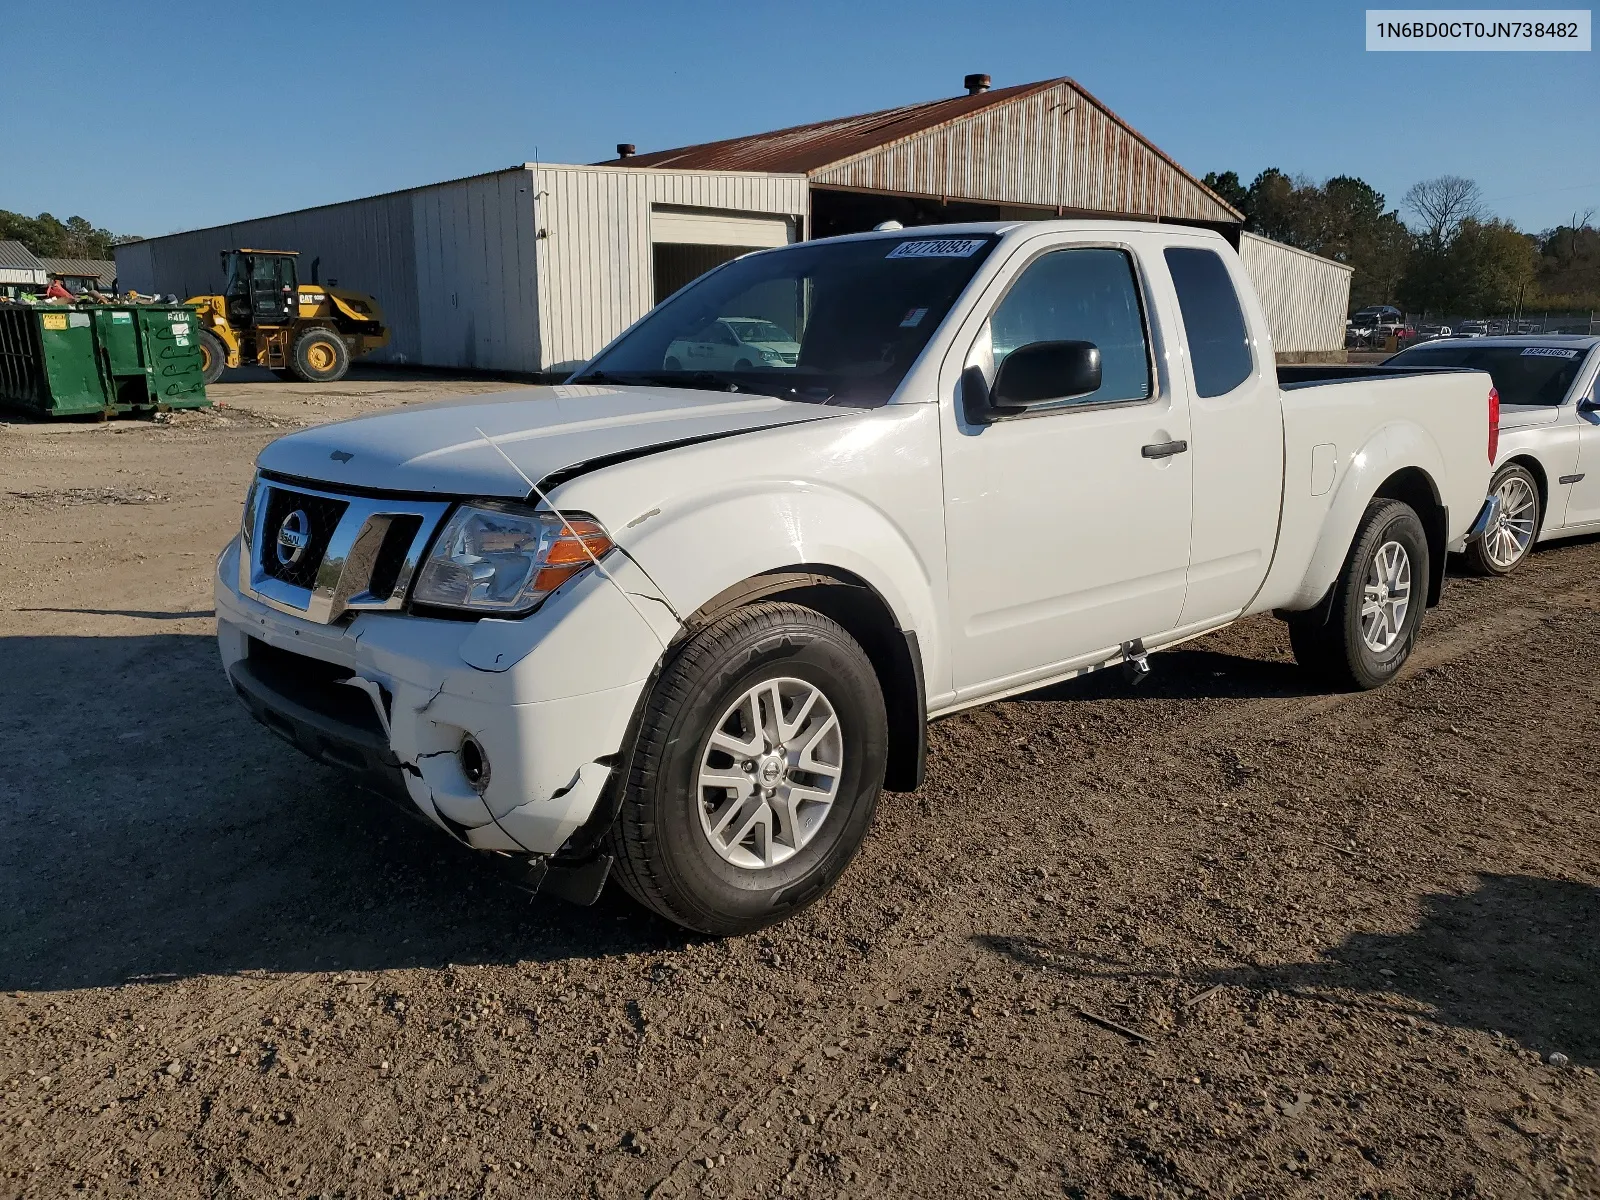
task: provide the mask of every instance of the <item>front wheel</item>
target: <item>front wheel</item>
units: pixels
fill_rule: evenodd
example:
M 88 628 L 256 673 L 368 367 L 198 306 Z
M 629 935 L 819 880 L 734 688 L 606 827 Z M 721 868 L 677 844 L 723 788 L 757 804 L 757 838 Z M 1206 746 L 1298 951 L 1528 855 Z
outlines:
M 1489 494 L 1500 499 L 1500 511 L 1483 536 L 1466 548 L 1467 563 L 1478 573 L 1488 575 L 1508 575 L 1524 561 L 1532 547 L 1540 525 L 1541 507 L 1538 486 L 1531 473 L 1523 466 L 1513 463 L 1504 466 L 1496 473 L 1490 485 Z
M 770 602 L 744 607 L 701 630 L 672 655 L 647 701 L 631 757 L 621 812 L 610 836 L 619 881 L 636 900 L 680 926 L 717 936 L 751 932 L 786 917 L 814 901 L 838 879 L 861 845 L 872 820 L 887 761 L 887 724 L 882 691 L 866 654 L 844 629 L 819 613 L 790 603 Z
M 1325 622 L 1305 613 L 1289 619 L 1290 638 L 1297 662 L 1335 686 L 1367 691 L 1382 686 L 1397 674 L 1411 654 L 1427 601 L 1430 574 L 1427 537 L 1415 510 L 1399 501 L 1376 499 L 1369 504 L 1335 587 Z

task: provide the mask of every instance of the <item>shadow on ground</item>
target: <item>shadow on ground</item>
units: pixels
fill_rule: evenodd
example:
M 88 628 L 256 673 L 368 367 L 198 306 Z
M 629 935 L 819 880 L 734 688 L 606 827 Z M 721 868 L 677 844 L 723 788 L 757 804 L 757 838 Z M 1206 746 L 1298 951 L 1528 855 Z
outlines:
M 1593 932 L 1600 927 L 1600 888 L 1572 881 L 1524 876 L 1482 875 L 1472 892 L 1431 894 L 1422 899 L 1423 917 L 1412 930 L 1398 934 L 1353 934 L 1314 961 L 1171 977 L 1189 990 L 1214 986 L 1324 994 L 1368 993 L 1387 1007 L 1397 996 L 1426 1005 L 1439 1023 L 1506 1036 L 1541 1055 L 1562 1052 L 1576 1065 L 1600 1066 L 1600 945 Z M 1057 941 L 984 935 L 977 942 L 1005 956 L 1075 977 L 1126 978 L 1143 973 L 1109 956 L 1083 954 L 1068 937 Z
M 305 758 L 254 723 L 230 692 L 208 636 L 160 634 L 136 637 L 0 638 L 0 793 L 0 970 L 0 989 L 61 989 L 234 972 L 356 970 L 587 957 L 684 945 L 684 934 L 640 911 L 613 885 L 592 909 L 529 896 L 502 881 L 481 858 L 351 787 L 343 774 Z

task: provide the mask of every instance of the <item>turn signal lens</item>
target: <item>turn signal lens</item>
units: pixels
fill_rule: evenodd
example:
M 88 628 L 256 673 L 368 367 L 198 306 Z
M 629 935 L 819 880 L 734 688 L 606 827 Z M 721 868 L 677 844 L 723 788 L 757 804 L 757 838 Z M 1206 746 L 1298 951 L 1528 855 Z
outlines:
M 1495 462 L 1498 453 L 1500 414 L 1500 398 L 1497 388 L 1491 387 L 1488 397 L 1488 413 L 1489 421 L 1488 444 L 1488 458 L 1491 465 Z
M 552 591 L 589 566 L 609 550 L 614 544 L 597 522 L 586 519 L 569 519 L 561 529 L 560 535 L 550 541 L 543 557 L 544 565 L 535 580 L 535 590 L 545 592 Z

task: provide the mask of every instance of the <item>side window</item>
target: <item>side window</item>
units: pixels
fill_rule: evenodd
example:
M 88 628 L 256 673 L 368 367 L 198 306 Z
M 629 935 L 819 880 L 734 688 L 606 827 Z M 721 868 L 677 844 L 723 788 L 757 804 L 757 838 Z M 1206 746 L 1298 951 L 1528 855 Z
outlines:
M 1149 399 L 1152 393 L 1150 361 L 1140 298 L 1131 260 L 1124 251 L 1107 248 L 1081 248 L 1050 252 L 1028 266 L 993 313 L 987 327 L 995 374 L 1011 351 L 1038 341 L 1080 340 L 1094 343 L 1101 351 L 1102 385 L 1095 393 L 1072 400 L 1073 405 Z
M 736 339 L 729 329 L 719 322 L 713 325 L 706 340 L 719 345 L 728 346 L 733 346 L 738 344 Z
M 1163 252 L 1176 289 L 1198 393 L 1203 397 L 1221 396 L 1235 389 L 1249 377 L 1254 367 L 1246 326 L 1239 299 L 1223 259 L 1211 250 L 1173 246 Z

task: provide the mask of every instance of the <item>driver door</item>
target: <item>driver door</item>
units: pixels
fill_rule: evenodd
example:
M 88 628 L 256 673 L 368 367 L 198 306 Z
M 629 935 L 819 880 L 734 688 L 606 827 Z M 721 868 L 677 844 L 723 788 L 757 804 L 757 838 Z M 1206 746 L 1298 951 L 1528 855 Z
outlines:
M 1050 239 L 1032 241 L 999 296 L 990 295 L 962 332 L 954 373 L 975 365 L 992 386 L 1006 355 L 1024 343 L 1081 339 L 1100 347 L 1103 372 L 1099 391 L 1023 415 L 976 423 L 964 408 L 959 378 L 949 377 L 942 444 L 954 689 L 958 702 L 1012 688 L 1099 660 L 1125 642 L 1175 629 L 1185 600 L 1193 507 L 1187 394 L 1171 382 L 1156 320 L 1157 294 L 1132 245 Z

